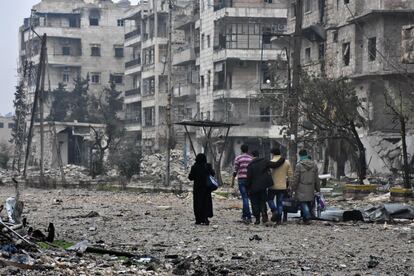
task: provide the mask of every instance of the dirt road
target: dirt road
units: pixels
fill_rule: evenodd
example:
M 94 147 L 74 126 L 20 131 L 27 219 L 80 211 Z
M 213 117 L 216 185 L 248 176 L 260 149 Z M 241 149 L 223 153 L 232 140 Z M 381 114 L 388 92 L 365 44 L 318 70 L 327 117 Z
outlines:
M 171 194 L 143 194 L 78 190 L 45 190 L 25 189 L 21 195 L 25 205 L 25 213 L 30 223 L 40 229 L 45 229 L 50 221 L 56 226 L 57 239 L 74 242 L 89 240 L 91 244 L 103 245 L 108 248 L 132 252 L 153 257 L 158 261 L 148 259 L 130 260 L 86 253 L 82 255 L 62 252 L 56 253 L 47 251 L 46 254 L 59 263 L 53 271 L 29 272 L 29 275 L 130 275 L 231 275 L 414 275 L 414 227 L 412 223 L 392 225 L 356 223 L 331 223 L 315 222 L 311 225 L 300 225 L 294 219 L 284 225 L 272 227 L 247 225 L 238 222 L 241 214 L 239 200 L 220 197 L 214 198 L 214 209 L 215 215 L 210 226 L 195 226 L 193 220 L 191 195 L 183 199 Z M 1 187 L 0 201 L 3 202 L 14 191 L 9 187 Z M 13 268 L 2 268 L 1 273 L 23 273 Z M 249 240 L 256 234 L 260 239 Z

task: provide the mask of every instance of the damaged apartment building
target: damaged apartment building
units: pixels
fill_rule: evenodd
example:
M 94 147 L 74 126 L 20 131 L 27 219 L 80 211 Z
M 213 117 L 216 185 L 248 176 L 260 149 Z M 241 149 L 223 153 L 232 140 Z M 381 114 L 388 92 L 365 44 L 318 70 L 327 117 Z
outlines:
M 402 0 L 321 0 L 317 1 L 309 0 L 303 0 L 303 14 L 301 63 L 305 70 L 324 74 L 328 77 L 334 78 L 345 77 L 352 79 L 357 93 L 364 106 L 364 115 L 367 120 L 367 126 L 360 130 L 360 134 L 366 149 L 366 158 L 371 172 L 388 172 L 397 170 L 401 168 L 401 146 L 400 127 L 391 111 L 387 109 L 387 105 L 384 94 L 390 95 L 390 99 L 398 104 L 401 98 L 406 104 L 413 105 L 413 91 L 411 82 L 414 75 L 414 65 L 410 64 L 410 53 L 404 53 L 402 46 L 402 30 L 406 31 L 408 39 L 411 34 L 410 28 L 405 26 L 414 24 L 414 2 Z M 293 34 L 295 28 L 296 8 L 296 1 L 291 0 L 289 4 L 288 21 L 288 33 Z M 412 121 L 408 128 L 407 142 L 409 156 L 413 156 L 414 148 Z M 411 38 L 411 45 L 414 44 Z
M 273 38 L 286 33 L 287 1 L 239 0 L 207 0 L 195 1 L 187 0 L 174 6 L 173 31 L 173 117 L 175 122 L 192 119 L 220 121 L 243 124 L 230 131 L 230 147 L 226 154 L 227 159 L 232 158 L 242 143 L 248 143 L 255 147 L 269 148 L 274 141 L 282 144 L 283 137 L 278 119 L 281 111 L 274 108 L 267 102 L 259 99 L 261 94 L 266 94 L 281 90 L 286 92 L 286 80 L 282 86 L 273 84 L 269 78 L 269 70 L 265 68 L 268 62 L 280 59 L 286 62 L 285 43 L 275 43 Z M 163 135 L 162 125 L 165 120 L 165 112 L 167 82 L 164 59 L 167 42 L 164 23 L 168 18 L 162 1 L 151 0 L 131 10 L 126 18 L 125 46 L 133 50 L 126 63 L 127 88 L 125 95 L 127 129 L 141 136 L 143 148 L 158 150 Z M 203 133 L 189 127 L 190 134 L 200 151 Z M 186 144 L 184 131 L 175 126 L 175 136 L 180 144 Z M 129 20 L 133 27 L 128 29 Z M 269 39 L 262 39 L 265 33 Z M 285 70 L 279 74 L 286 76 Z
M 111 78 L 116 84 L 118 90 L 124 90 L 124 24 L 123 17 L 130 5 L 129 1 L 120 1 L 116 3 L 109 0 L 43 0 L 38 4 L 33 6 L 31 16 L 25 19 L 19 30 L 19 56 L 20 72 L 25 63 L 31 64 L 31 68 L 27 88 L 29 103 L 32 103 L 36 84 L 36 74 L 39 63 L 41 46 L 41 39 L 37 37 L 47 33 L 46 85 L 44 90 L 53 91 L 61 84 L 65 85 L 67 91 L 71 91 L 74 87 L 74 79 L 78 76 L 85 78 L 89 75 L 89 92 L 98 95 L 107 87 Z M 87 164 L 90 135 L 91 131 L 88 122 L 57 122 L 58 128 L 58 142 L 64 163 L 79 164 Z M 45 166 L 51 165 L 57 156 L 56 146 L 53 140 L 48 139 L 45 143 L 45 151 L 53 151 L 53 157 L 46 161 Z M 40 138 L 35 136 L 33 145 L 32 160 L 35 164 L 39 158 Z M 44 103 L 45 119 L 50 111 L 51 98 Z M 35 126 L 35 131 L 38 135 L 39 126 Z
M 125 24 L 125 39 L 124 44 L 126 53 L 125 72 L 125 118 L 126 128 L 130 135 L 140 142 L 144 152 L 150 153 L 160 151 L 165 149 L 167 138 L 166 110 L 168 98 L 168 52 L 169 10 L 168 1 L 148 0 L 150 1 L 142 1 L 137 5 L 130 8 L 124 16 Z M 182 44 L 183 38 L 182 32 L 172 27 L 172 50 L 176 49 L 177 45 Z M 174 1 L 172 16 L 172 26 L 174 26 L 177 15 L 176 11 L 188 1 Z M 173 78 L 181 78 L 181 71 L 174 69 Z

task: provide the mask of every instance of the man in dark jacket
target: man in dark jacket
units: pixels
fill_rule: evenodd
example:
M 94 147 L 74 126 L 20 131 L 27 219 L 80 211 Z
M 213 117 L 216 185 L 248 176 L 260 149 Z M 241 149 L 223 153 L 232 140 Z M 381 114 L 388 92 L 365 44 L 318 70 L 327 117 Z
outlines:
M 248 165 L 247 170 L 247 185 L 246 185 L 249 195 L 252 207 L 252 211 L 255 218 L 255 224 L 260 224 L 260 219 L 262 216 L 262 222 L 264 223 L 268 222 L 267 207 L 266 208 L 267 193 L 267 189 L 273 185 L 273 181 L 269 169 L 272 168 L 274 169 L 280 167 L 285 161 L 284 157 L 276 162 L 272 162 L 263 158 L 259 158 L 259 154 L 256 150 L 252 154 L 253 158 L 252 162 Z
M 295 170 L 294 182 L 292 188 L 295 194 L 295 199 L 299 202 L 301 210 L 301 215 L 303 219 L 304 223 L 309 224 L 311 217 L 311 207 L 314 200 L 315 192 L 320 192 L 320 185 L 317 165 L 310 159 L 306 150 L 304 149 L 299 151 L 299 156 L 300 160 L 297 164 Z

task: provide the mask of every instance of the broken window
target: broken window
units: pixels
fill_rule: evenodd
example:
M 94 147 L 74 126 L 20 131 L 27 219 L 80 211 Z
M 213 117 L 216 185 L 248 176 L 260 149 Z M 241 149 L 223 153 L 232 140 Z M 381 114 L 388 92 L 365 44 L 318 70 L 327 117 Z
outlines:
M 305 0 L 304 7 L 305 14 L 307 12 L 309 12 L 311 11 L 311 0 Z
M 91 73 L 91 83 L 94 84 L 99 84 L 100 82 L 100 73 Z
M 325 45 L 324 43 L 320 43 L 319 46 L 319 54 L 318 56 L 319 60 L 324 60 L 325 58 Z
M 100 44 L 92 44 L 91 47 L 91 56 L 101 56 L 101 51 Z
M 146 107 L 148 108 L 143 108 L 144 114 L 144 126 L 150 127 L 155 125 L 155 108 L 153 107 Z
M 110 76 L 110 80 L 116 84 L 123 84 L 123 75 L 121 74 L 111 74 Z
M 15 124 L 13 123 L 8 123 L 8 127 L 9 129 L 13 129 L 15 126 Z
M 91 9 L 89 13 L 89 22 L 90 26 L 99 26 L 100 13 L 99 10 L 95 9 Z
M 376 60 L 377 48 L 377 41 L 376 37 L 373 37 L 368 39 L 368 51 L 369 61 L 373 61 Z
M 117 26 L 120 27 L 124 26 L 124 20 L 120 19 L 118 19 L 117 22 Z
M 311 48 L 309 47 L 305 49 L 305 62 L 307 63 L 311 62 Z
M 344 4 L 346 5 L 350 3 L 350 0 L 344 0 Z
M 204 88 L 205 84 L 204 80 L 204 76 L 200 76 L 200 82 L 201 88 Z
M 334 43 L 338 42 L 338 31 L 334 31 L 333 34 L 333 42 L 336 42 Z
M 350 44 L 348 41 L 347 43 L 343 43 L 342 46 L 342 53 L 343 63 L 346 67 L 347 66 L 350 64 Z
M 63 46 L 62 49 L 62 55 L 67 56 L 71 55 L 71 48 L 68 46 Z
M 124 48 L 120 46 L 115 46 L 114 49 L 115 53 L 115 57 L 122 58 L 120 57 L 124 57 Z

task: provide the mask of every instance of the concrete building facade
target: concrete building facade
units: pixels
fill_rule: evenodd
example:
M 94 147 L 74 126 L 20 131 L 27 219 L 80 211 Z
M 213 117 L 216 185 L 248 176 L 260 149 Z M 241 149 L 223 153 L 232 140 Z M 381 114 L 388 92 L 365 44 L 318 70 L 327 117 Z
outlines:
M 175 122 L 187 119 L 194 119 L 230 122 L 244 124 L 230 131 L 231 146 L 227 156 L 234 154 L 234 147 L 239 147 L 241 142 L 270 147 L 270 138 L 282 139 L 279 126 L 275 122 L 276 115 L 269 104 L 258 102 L 258 95 L 264 91 L 274 91 L 275 87 L 266 83 L 266 73 L 263 66 L 266 62 L 279 59 L 282 55 L 286 61 L 285 51 L 282 46 L 269 40 L 263 43 L 263 33 L 275 35 L 286 33 L 287 1 L 245 1 L 241 0 L 227 1 L 190 0 L 182 1 L 174 7 L 173 60 L 174 71 L 173 78 L 173 117 Z M 126 29 L 130 20 L 132 26 L 125 35 L 125 45 L 131 55 L 127 61 L 126 78 L 127 85 L 125 103 L 126 107 L 127 121 L 136 120 L 127 128 L 142 137 L 143 148 L 149 148 L 163 139 L 162 123 L 165 118 L 164 107 L 166 103 L 165 90 L 167 80 L 160 69 L 166 66 L 161 62 L 167 40 L 163 36 L 165 12 L 162 8 L 151 17 L 151 10 L 157 8 L 162 1 L 150 1 L 130 10 L 126 17 Z M 176 140 L 180 144 L 187 144 L 184 139 L 184 131 L 178 127 L 174 127 Z M 190 135 L 194 138 L 200 138 L 205 134 L 190 128 Z M 198 139 L 194 139 L 199 150 L 203 142 Z M 153 151 L 160 148 L 153 146 Z M 158 48 L 153 44 L 158 42 Z M 155 37 L 151 39 L 143 37 Z
M 40 59 L 41 43 L 40 35 L 47 34 L 47 47 L 45 90 L 50 91 L 52 96 L 46 99 L 44 107 L 44 118 L 48 117 L 53 99 L 53 92 L 60 84 L 64 84 L 69 94 L 74 87 L 74 81 L 79 75 L 83 78 L 89 77 L 89 94 L 97 96 L 101 96 L 111 80 L 116 83 L 116 90 L 124 91 L 124 22 L 123 18 L 130 5 L 129 1 L 120 1 L 116 3 L 110 0 L 43 0 L 38 4 L 33 6 L 30 18 L 24 19 L 24 23 L 19 30 L 19 47 L 20 73 L 26 64 L 29 69 L 27 85 L 28 103 L 32 105 L 36 82 L 36 74 Z M 61 122 L 55 123 L 45 122 L 45 138 L 44 163 L 45 167 L 56 166 L 58 147 L 62 157 L 63 164 L 89 165 L 91 138 L 89 122 L 78 122 Z M 33 146 L 30 154 L 32 164 L 38 164 L 40 157 L 40 131 L 39 122 L 34 128 Z M 93 125 L 101 130 L 103 125 Z M 56 130 L 56 135 L 52 133 L 52 129 Z
M 124 17 L 125 23 L 125 39 L 124 44 L 127 55 L 125 66 L 126 85 L 125 90 L 125 117 L 127 130 L 136 140 L 141 142 L 144 151 L 150 153 L 165 149 L 167 138 L 166 110 L 168 95 L 168 48 L 169 8 L 166 1 L 149 0 L 141 2 L 127 11 Z M 173 50 L 184 40 L 181 32 L 174 29 L 172 46 Z M 181 1 L 175 1 L 177 6 L 173 11 L 174 25 L 176 16 L 175 10 L 181 5 Z M 180 72 L 175 70 L 173 78 L 180 78 Z
M 20 48 L 19 55 L 21 69 L 26 61 L 32 64 L 31 76 L 28 84 L 29 100 L 32 100 L 35 84 L 36 70 L 39 63 L 41 45 L 41 41 L 36 33 L 40 36 L 47 34 L 47 73 L 45 89 L 52 91 L 58 87 L 59 83 L 64 84 L 69 92 L 74 86 L 74 79 L 79 75 L 85 78 L 89 75 L 90 81 L 89 89 L 91 93 L 102 93 L 103 88 L 108 85 L 111 77 L 117 85 L 119 90 L 123 90 L 124 82 L 124 37 L 123 33 L 124 23 L 123 19 L 125 11 L 129 8 L 129 2 L 114 3 L 109 0 L 76 0 L 72 1 L 54 0 L 43 0 L 38 4 L 33 6 L 31 17 L 24 20 L 24 24 L 19 31 L 19 41 Z M 46 112 L 50 107 L 51 101 L 47 101 Z
M 229 141 L 223 162 L 228 164 L 238 151 L 241 144 L 246 143 L 251 145 L 251 149 L 258 149 L 266 152 L 272 144 L 276 142 L 282 143 L 283 136 L 279 134 L 280 127 L 276 120 L 279 110 L 275 110 L 270 103 L 263 101 L 261 95 L 265 93 L 273 93 L 281 87 L 267 83 L 267 72 L 265 68 L 267 63 L 281 58 L 285 60 L 283 46 L 273 43 L 268 39 L 263 39 L 264 35 L 275 36 L 286 33 L 287 1 L 246 1 L 242 0 L 226 1 L 215 1 L 201 0 L 200 5 L 200 19 L 195 22 L 195 29 L 200 38 L 200 44 L 199 57 L 196 56 L 196 70 L 200 73 L 199 90 L 196 98 L 198 118 L 202 120 L 212 120 L 242 124 L 242 126 L 233 128 L 229 134 Z M 197 137 L 203 136 L 202 131 Z
M 334 78 L 347 77 L 354 81 L 357 93 L 364 106 L 364 115 L 368 123 L 366 127 L 360 130 L 360 135 L 366 148 L 366 157 L 369 162 L 369 169 L 373 172 L 387 172 L 401 168 L 401 149 L 400 128 L 393 115 L 386 105 L 384 94 L 388 94 L 395 103 L 400 92 L 404 100 L 412 101 L 412 78 L 414 74 L 414 64 L 402 63 L 402 33 L 403 27 L 414 23 L 413 11 L 414 5 L 413 1 L 385 0 L 372 1 L 338 0 L 330 0 L 316 1 L 304 0 L 302 33 L 304 37 L 302 41 L 301 62 L 306 70 L 318 73 L 324 72 L 325 76 Z M 293 34 L 295 26 L 295 9 L 296 1 L 290 0 L 288 16 L 288 33 Z M 408 135 L 408 152 L 411 157 L 414 152 L 413 126 L 411 122 Z

